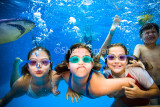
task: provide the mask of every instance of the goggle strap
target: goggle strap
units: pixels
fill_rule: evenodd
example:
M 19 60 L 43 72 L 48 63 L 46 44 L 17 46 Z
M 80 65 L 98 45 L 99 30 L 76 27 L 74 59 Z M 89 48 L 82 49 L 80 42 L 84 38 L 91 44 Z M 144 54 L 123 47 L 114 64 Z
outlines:
M 134 59 L 137 59 L 133 56 L 128 55 L 126 56 Z

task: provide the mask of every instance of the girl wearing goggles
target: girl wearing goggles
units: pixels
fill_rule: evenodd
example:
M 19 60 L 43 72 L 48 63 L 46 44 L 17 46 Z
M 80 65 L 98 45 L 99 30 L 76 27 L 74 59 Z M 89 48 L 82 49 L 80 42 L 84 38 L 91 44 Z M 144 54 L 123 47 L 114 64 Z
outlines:
M 38 61 L 34 59 L 29 60 L 28 63 L 32 66 L 36 66 L 34 65 L 38 66 L 38 64 L 40 64 L 47 66 L 50 62 L 51 61 L 47 59 L 43 59 L 38 63 Z
M 61 74 L 64 79 L 68 84 L 69 87 L 76 92 L 90 98 L 97 98 L 97 97 L 106 95 L 115 91 L 123 89 L 122 88 L 122 86 L 129 86 L 129 81 L 133 81 L 134 83 L 134 80 L 130 78 L 112 79 L 105 79 L 103 75 L 98 72 L 95 71 L 98 70 L 101 68 L 99 60 L 99 56 L 97 56 L 93 58 L 93 54 L 90 48 L 84 44 L 80 43 L 78 43 L 73 45 L 72 45 L 65 56 L 65 60 L 55 68 L 56 71 Z M 118 81 L 120 82 L 117 82 Z
M 1 107 L 4 106 L 10 102 L 13 98 L 17 96 L 21 96 L 25 94 L 33 98 L 38 98 L 49 95 L 51 93 L 55 95 L 59 95 L 59 91 L 57 91 L 57 86 L 61 77 L 61 75 L 58 75 L 55 71 L 53 72 L 52 68 L 52 64 L 50 61 L 50 54 L 48 50 L 44 48 L 40 47 L 38 47 L 31 50 L 28 55 L 28 62 L 23 66 L 21 74 L 23 75 L 20 78 L 19 71 L 19 64 L 23 61 L 19 58 L 16 58 L 14 63 L 13 70 L 10 83 L 11 85 L 11 89 L 4 98 L 3 97 L 0 101 L 0 105 Z M 71 94 L 79 97 L 78 95 L 71 91 L 70 92 Z M 42 85 L 39 85 L 40 84 Z
M 119 91 L 115 93 L 110 94 L 111 97 L 115 97 L 116 99 L 114 103 L 112 103 L 116 105 L 114 106 L 122 106 L 122 107 L 127 105 L 128 106 L 142 106 L 147 105 L 149 104 L 149 100 L 148 98 L 158 97 L 159 92 L 158 88 L 151 77 L 150 76 L 147 72 L 147 71 L 139 67 L 126 67 L 128 63 L 129 58 L 136 59 L 132 56 L 126 55 L 127 54 L 127 50 L 125 46 L 122 44 L 116 43 L 108 46 L 108 54 L 105 60 L 106 63 L 109 68 L 104 71 L 104 74 L 106 78 L 118 78 L 127 77 L 135 79 L 136 83 L 130 83 L 132 86 L 132 88 L 128 87 L 123 87 L 123 88 L 125 91 L 125 93 L 121 91 Z M 143 94 L 146 93 L 148 94 Z

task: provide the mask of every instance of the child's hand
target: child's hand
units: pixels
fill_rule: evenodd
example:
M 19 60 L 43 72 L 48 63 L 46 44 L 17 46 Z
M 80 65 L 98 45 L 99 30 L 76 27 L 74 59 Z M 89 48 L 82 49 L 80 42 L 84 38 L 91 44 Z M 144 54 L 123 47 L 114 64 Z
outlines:
M 51 90 L 54 96 L 55 95 L 56 96 L 60 94 L 60 91 L 57 91 L 59 83 L 62 77 L 62 76 L 57 73 L 56 71 L 52 71 L 51 76 L 51 83 L 53 86 L 52 90 Z
M 80 101 L 82 99 L 79 97 L 83 97 L 82 96 L 73 91 L 69 88 L 68 89 L 68 90 L 66 94 L 66 98 L 68 102 L 68 96 L 72 97 L 71 98 L 73 104 L 74 102 L 73 96 L 78 104 L 77 96 Z
M 18 57 L 16 57 L 13 64 L 18 65 L 24 61 Z
M 145 69 L 145 67 L 141 61 L 139 60 L 138 62 L 135 60 L 131 61 L 129 61 L 133 64 L 128 64 L 127 68 L 128 67 L 140 67 L 144 69 Z
M 132 98 L 130 99 L 136 98 L 140 98 L 141 89 L 134 83 L 133 82 L 129 82 L 132 87 L 127 87 L 123 86 L 122 88 L 125 90 L 125 94 L 127 98 Z
M 113 33 L 115 31 L 116 27 L 118 27 L 120 23 L 121 20 L 119 16 L 117 15 L 115 15 L 115 18 L 114 18 L 112 26 L 111 25 L 110 33 Z
M 51 90 L 53 95 L 58 96 L 60 93 L 60 91 L 57 91 L 57 87 L 59 86 L 55 85 L 52 89 L 53 90 Z

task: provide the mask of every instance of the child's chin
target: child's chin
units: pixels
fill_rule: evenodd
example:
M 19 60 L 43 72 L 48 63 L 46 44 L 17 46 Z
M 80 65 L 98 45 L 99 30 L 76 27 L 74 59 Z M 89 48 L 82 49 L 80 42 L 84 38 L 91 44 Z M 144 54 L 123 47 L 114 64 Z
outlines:
M 115 73 L 119 73 L 123 70 L 119 69 L 114 70 Z

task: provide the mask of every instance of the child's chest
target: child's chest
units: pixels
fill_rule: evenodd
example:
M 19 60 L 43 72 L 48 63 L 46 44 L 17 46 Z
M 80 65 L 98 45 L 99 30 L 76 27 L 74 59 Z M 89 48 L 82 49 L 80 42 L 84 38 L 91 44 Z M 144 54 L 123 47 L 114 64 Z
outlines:
M 147 47 L 141 48 L 140 52 L 141 50 L 141 55 L 140 55 L 142 60 L 147 60 L 153 62 L 151 61 L 156 61 L 160 59 L 160 46 L 153 49 L 151 49 L 145 48 Z M 159 60 L 159 62 L 160 62 L 160 61 Z

